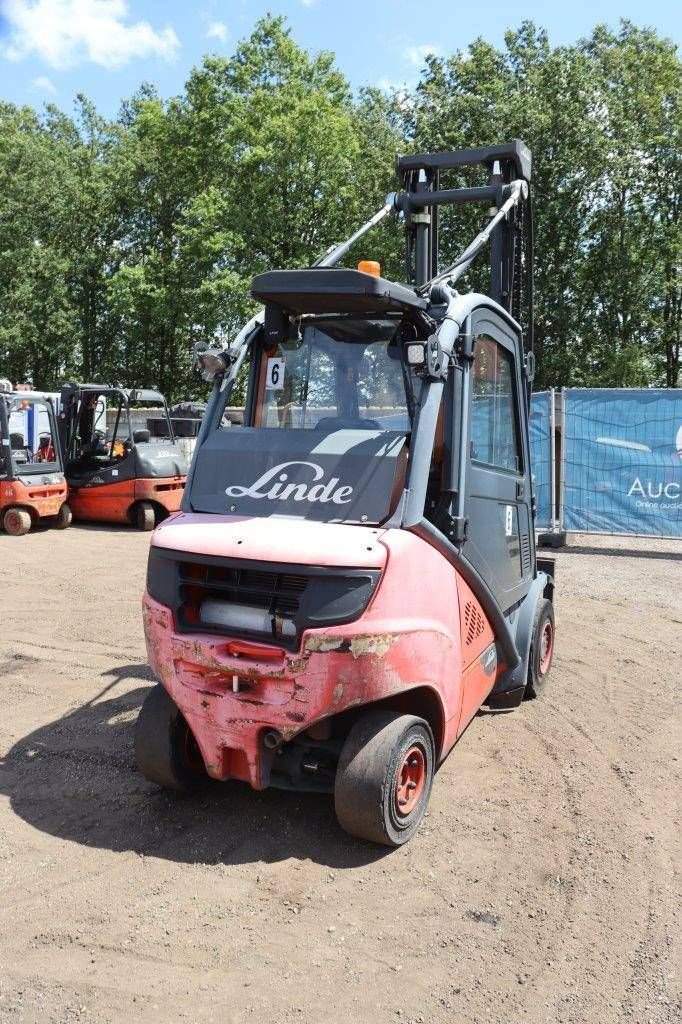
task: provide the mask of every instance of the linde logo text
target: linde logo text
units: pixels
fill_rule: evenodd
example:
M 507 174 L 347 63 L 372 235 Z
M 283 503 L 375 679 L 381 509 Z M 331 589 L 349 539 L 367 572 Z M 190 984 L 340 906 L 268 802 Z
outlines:
M 244 497 L 282 501 L 292 500 L 298 502 L 306 501 L 310 502 L 331 503 L 339 505 L 350 503 L 353 490 L 352 486 L 337 486 L 340 480 L 336 477 L 332 477 L 325 483 L 320 482 L 324 476 L 324 469 L 315 463 L 304 461 L 289 461 L 276 466 L 266 472 L 250 486 L 234 485 L 226 488 L 226 495 L 233 498 Z M 287 483 L 288 474 L 284 471 L 292 467 L 308 467 L 314 474 L 310 483 Z

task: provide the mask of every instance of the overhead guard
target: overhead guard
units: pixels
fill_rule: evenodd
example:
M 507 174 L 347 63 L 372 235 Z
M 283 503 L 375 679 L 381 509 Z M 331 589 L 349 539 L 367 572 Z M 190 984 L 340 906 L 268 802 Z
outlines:
M 338 268 L 313 268 L 301 270 L 270 271 L 257 276 L 252 282 L 251 293 L 254 298 L 266 304 L 276 305 L 293 314 L 315 314 L 357 312 L 391 312 L 402 313 L 409 310 L 421 311 L 427 309 L 427 301 L 408 287 L 354 269 Z

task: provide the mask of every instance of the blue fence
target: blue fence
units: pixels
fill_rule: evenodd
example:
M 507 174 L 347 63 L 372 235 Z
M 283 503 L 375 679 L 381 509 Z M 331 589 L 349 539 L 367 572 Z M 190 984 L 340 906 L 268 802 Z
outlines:
M 568 389 L 563 392 L 563 526 L 573 531 L 642 534 L 682 537 L 682 390 Z
M 537 507 L 536 529 L 550 530 L 554 519 L 552 506 L 553 498 L 554 460 L 553 425 L 554 391 L 533 393 L 531 401 L 530 418 L 530 434 L 531 468 L 534 476 Z

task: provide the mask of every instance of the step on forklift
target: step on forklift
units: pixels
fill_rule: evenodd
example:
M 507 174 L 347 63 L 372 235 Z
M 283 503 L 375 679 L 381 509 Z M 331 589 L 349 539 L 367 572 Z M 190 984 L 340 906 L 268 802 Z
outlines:
M 157 529 L 152 539 L 143 612 L 149 662 L 159 680 L 142 705 L 134 737 L 138 769 L 146 778 L 171 789 L 194 790 L 212 780 L 244 780 L 257 790 L 268 786 L 333 793 L 338 822 L 352 835 L 393 847 L 413 836 L 426 810 L 436 770 L 482 705 L 509 709 L 541 694 L 548 681 L 554 643 L 552 563 L 536 560 L 528 417 L 533 372 L 531 154 L 519 140 L 507 145 L 398 159 L 397 170 L 403 186 L 369 222 L 307 269 L 265 272 L 254 279 L 251 292 L 264 306 L 225 350 L 198 348 L 196 366 L 214 386 L 192 460 L 181 513 Z M 407 284 L 386 280 L 371 260 L 350 269 L 335 266 L 353 244 L 391 212 L 403 215 L 406 231 Z M 486 226 L 454 262 L 439 270 L 438 213 L 441 205 L 480 202 L 489 211 Z M 491 254 L 490 294 L 459 294 L 454 285 L 488 242 Z M 236 376 L 249 363 L 244 427 L 225 429 L 223 417 Z M 441 188 L 444 172 L 483 166 L 487 182 L 477 187 Z
M 34 526 L 42 524 L 65 530 L 73 519 L 67 500 L 67 489 L 57 437 L 57 427 L 54 408 L 51 399 L 38 393 L 12 391 L 10 382 L 2 381 L 0 385 L 0 525 L 8 535 L 23 536 Z
M 187 472 L 187 462 L 175 438 L 165 398 L 156 390 L 128 389 L 98 384 L 67 383 L 61 388 L 60 435 L 71 506 L 75 519 L 137 525 L 139 529 L 149 531 L 169 514 L 179 510 Z M 134 420 L 141 414 L 139 410 L 154 412 L 143 428 L 134 429 Z M 107 431 L 107 411 L 113 417 L 113 428 Z

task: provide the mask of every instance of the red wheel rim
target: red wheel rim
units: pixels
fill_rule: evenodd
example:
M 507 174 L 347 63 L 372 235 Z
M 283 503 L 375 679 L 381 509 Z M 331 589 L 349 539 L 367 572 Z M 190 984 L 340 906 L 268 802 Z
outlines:
M 22 519 L 18 512 L 15 511 L 11 511 L 7 513 L 5 521 L 5 528 L 10 535 L 18 535 L 21 533 L 23 525 Z
M 540 674 L 544 676 L 549 669 L 551 663 L 553 651 L 553 628 L 550 620 L 545 622 L 540 639 L 540 661 L 539 668 Z
M 423 748 L 414 744 L 406 753 L 397 774 L 395 789 L 395 800 L 397 812 L 402 816 L 408 816 L 417 804 L 423 792 L 426 780 L 426 760 Z

